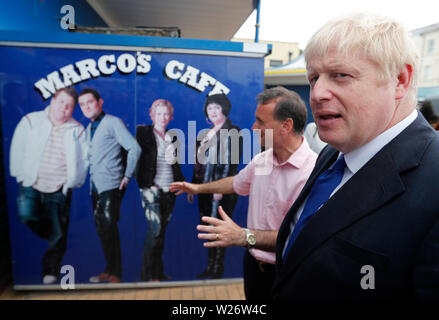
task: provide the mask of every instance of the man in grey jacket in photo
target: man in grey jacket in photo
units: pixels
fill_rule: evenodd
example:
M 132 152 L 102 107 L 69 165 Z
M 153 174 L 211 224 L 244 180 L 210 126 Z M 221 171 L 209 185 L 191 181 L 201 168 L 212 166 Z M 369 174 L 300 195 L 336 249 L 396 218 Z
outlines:
M 90 282 L 95 283 L 104 282 L 117 283 L 121 281 L 122 274 L 120 241 L 117 223 L 119 219 L 121 202 L 127 186 L 134 173 L 141 150 L 136 140 L 126 127 L 122 120 L 103 111 L 103 100 L 97 91 L 87 88 L 80 93 L 78 100 L 81 109 L 85 117 L 91 120 L 86 130 L 89 152 L 88 156 L 90 169 L 90 180 L 93 209 L 97 232 L 101 242 L 107 265 L 104 271 L 98 275 L 90 277 Z

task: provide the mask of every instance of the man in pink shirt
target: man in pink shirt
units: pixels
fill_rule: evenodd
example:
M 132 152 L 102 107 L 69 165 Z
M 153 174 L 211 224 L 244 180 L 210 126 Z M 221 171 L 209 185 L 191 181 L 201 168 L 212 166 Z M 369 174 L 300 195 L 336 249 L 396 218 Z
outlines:
M 249 195 L 248 216 L 247 220 L 248 228 L 243 228 L 234 223 L 232 219 L 219 207 L 219 213 L 222 219 L 203 217 L 203 222 L 210 225 L 200 225 L 196 228 L 204 233 L 200 233 L 198 238 L 208 240 L 204 247 L 218 247 L 243 246 L 249 248 L 244 258 L 244 288 L 247 299 L 270 299 L 271 288 L 274 280 L 275 250 L 274 244 L 280 226 L 284 217 L 304 186 L 314 166 L 317 156 L 310 148 L 302 135 L 307 120 L 307 110 L 304 103 L 297 93 L 281 87 L 276 87 L 263 91 L 257 98 L 258 106 L 255 114 L 256 120 L 252 128 L 261 132 L 261 146 L 265 144 L 265 136 L 272 134 L 273 142 L 272 147 L 254 157 L 250 163 L 235 176 L 225 178 L 214 182 L 202 184 L 193 184 L 185 182 L 178 182 L 171 184 L 171 191 L 177 191 L 177 195 L 186 192 L 194 194 L 203 193 L 235 193 L 245 196 Z

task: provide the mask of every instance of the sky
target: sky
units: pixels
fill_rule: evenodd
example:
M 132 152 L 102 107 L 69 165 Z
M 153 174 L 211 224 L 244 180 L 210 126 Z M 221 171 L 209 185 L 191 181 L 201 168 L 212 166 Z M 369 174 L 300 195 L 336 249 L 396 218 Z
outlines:
M 439 16 L 438 11 L 439 5 L 437 0 L 412 0 L 414 1 L 400 0 L 306 0 L 299 1 L 291 0 L 261 0 L 259 39 L 264 40 L 292 42 L 299 42 L 299 48 L 303 49 L 311 36 L 324 24 L 330 20 L 344 14 L 356 12 L 369 12 L 376 13 L 391 17 L 400 22 L 410 31 L 419 28 L 433 24 L 439 23 Z M 254 11 L 234 36 L 237 38 L 255 39 L 256 10 Z

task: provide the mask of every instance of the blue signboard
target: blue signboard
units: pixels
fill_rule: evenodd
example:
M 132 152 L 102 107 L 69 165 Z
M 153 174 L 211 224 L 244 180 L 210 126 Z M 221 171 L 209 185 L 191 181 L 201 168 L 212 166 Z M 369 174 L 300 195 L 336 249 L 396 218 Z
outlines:
M 39 117 L 54 98 L 54 92 L 65 87 L 74 88 L 79 93 L 88 88 L 99 92 L 104 114 L 120 120 L 133 138 L 139 135 L 139 126 L 153 125 L 150 108 L 154 102 L 160 99 L 170 102 L 174 110 L 166 129 L 174 129 L 182 146 L 179 150 L 179 166 L 185 181 L 192 181 L 197 167 L 195 154 L 200 141 L 198 134 L 204 129 L 212 128 L 214 124 L 205 111 L 204 105 L 208 96 L 226 96 L 232 106 L 225 116 L 228 122 L 241 129 L 250 130 L 253 123 L 257 94 L 263 90 L 263 59 L 244 55 L 206 51 L 151 48 L 108 47 L 101 49 L 97 47 L 72 45 L 59 46 L 27 44 L 0 45 L 1 122 L 4 168 L 14 284 L 17 288 L 52 283 L 60 285 L 63 275 L 73 272 L 76 287 L 109 283 L 104 274 L 109 263 L 107 254 L 94 212 L 92 198 L 92 187 L 89 170 L 82 186 L 71 189 L 71 202 L 66 234 L 65 252 L 62 256 L 61 272 L 55 281 L 42 281 L 47 272 L 45 263 L 51 239 L 38 234 L 19 214 L 23 193 L 27 191 L 26 178 L 18 178 L 11 169 L 21 156 L 11 154 L 13 139 L 40 141 L 44 136 L 24 136 L 16 137 L 20 121 L 28 121 L 28 125 L 39 125 L 33 117 Z M 137 167 L 122 197 L 117 225 L 119 236 L 121 260 L 120 280 L 122 285 L 143 283 L 151 286 L 166 283 L 212 279 L 242 278 L 242 258 L 245 248 L 227 248 L 218 259 L 223 259 L 224 269 L 215 276 L 196 277 L 205 271 L 212 256 L 197 237 L 196 227 L 200 222 L 199 196 L 190 203 L 186 194 L 177 196 L 168 218 L 161 218 L 169 221 L 162 231 L 162 257 L 155 260 L 155 264 L 163 263 L 159 276 L 142 276 L 145 261 L 144 254 L 148 232 L 154 232 L 152 225 L 157 220 L 150 218 L 143 202 L 150 194 L 143 194 L 137 177 Z M 229 213 L 240 226 L 246 225 L 247 197 L 239 197 Z M 90 123 L 77 103 L 72 117 L 86 128 Z M 46 141 L 42 141 L 40 154 L 33 159 L 35 166 L 48 161 L 45 157 Z M 93 139 L 106 127 L 118 134 L 117 123 L 107 123 L 102 120 Z M 241 156 L 237 170 L 242 168 L 246 159 Z M 84 130 L 84 137 L 91 140 L 91 131 Z M 91 153 L 88 139 L 86 151 Z M 35 172 L 42 174 L 39 166 Z M 156 144 L 159 138 L 155 133 Z

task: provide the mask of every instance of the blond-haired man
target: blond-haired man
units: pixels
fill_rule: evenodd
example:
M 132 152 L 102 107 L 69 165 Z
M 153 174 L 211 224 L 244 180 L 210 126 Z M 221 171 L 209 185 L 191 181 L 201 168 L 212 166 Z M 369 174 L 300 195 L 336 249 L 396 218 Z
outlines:
M 276 299 L 326 299 L 439 298 L 439 185 L 439 136 L 416 110 L 417 53 L 402 25 L 388 18 L 371 14 L 355 14 L 331 21 L 322 27 L 311 39 L 305 50 L 305 56 L 310 86 L 310 103 L 320 138 L 330 145 L 320 153 L 314 170 L 301 193 L 284 220 L 277 238 L 277 269 L 273 292 Z

